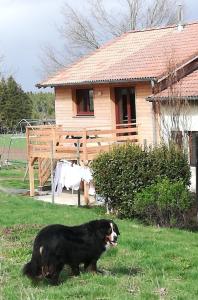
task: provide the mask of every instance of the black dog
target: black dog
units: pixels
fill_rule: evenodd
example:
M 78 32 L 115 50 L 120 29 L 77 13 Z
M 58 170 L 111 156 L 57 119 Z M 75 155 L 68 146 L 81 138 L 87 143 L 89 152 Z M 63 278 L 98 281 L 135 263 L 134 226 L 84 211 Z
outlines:
M 40 278 L 48 278 L 52 284 L 58 284 L 59 275 L 65 264 L 69 265 L 71 267 L 73 275 L 79 275 L 79 266 L 82 262 L 86 271 L 97 272 L 97 261 L 105 250 L 112 246 L 117 245 L 117 239 L 119 234 L 120 234 L 117 226 L 112 220 L 101 219 L 103 220 L 97 220 L 77 226 L 70 227 L 62 225 L 50 225 L 42 229 L 38 234 L 34 242 L 33 251 L 31 261 L 26 264 L 23 269 L 23 274 L 24 274 L 33 279 Z

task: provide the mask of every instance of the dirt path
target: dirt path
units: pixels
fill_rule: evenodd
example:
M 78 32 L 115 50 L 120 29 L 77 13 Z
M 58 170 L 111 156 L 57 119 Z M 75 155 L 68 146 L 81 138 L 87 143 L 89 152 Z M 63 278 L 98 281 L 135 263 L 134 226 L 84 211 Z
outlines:
M 14 148 L 16 149 L 11 148 L 10 151 L 8 147 L 2 147 L 0 144 L 0 150 L 1 160 L 4 161 L 8 159 L 9 160 L 27 160 L 27 158 L 26 149 L 18 149 Z
M 0 185 L 0 192 L 1 192 L 9 194 L 16 194 L 14 195 L 19 194 L 25 194 L 29 191 L 27 189 L 23 189 L 9 188 L 4 187 Z

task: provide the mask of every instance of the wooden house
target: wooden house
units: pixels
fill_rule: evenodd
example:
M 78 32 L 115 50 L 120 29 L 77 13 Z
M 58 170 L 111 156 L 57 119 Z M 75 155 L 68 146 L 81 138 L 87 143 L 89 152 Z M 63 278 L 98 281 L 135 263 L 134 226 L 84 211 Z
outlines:
M 44 168 L 42 164 L 45 159 L 50 158 L 50 144 L 44 143 L 51 137 L 54 158 L 64 157 L 74 159 L 77 149 L 71 147 L 75 144 L 75 138 L 79 139 L 80 146 L 78 153 L 80 159 L 90 160 L 100 151 L 107 151 L 112 144 L 125 142 L 127 140 L 140 143 L 155 144 L 160 141 L 159 127 L 157 121 L 157 114 L 156 103 L 168 97 L 169 80 L 169 67 L 174 65 L 174 73 L 177 74 L 174 84 L 184 83 L 183 96 L 194 104 L 191 112 L 194 117 L 192 131 L 198 131 L 198 107 L 196 103 L 198 96 L 198 73 L 197 69 L 198 63 L 198 22 L 184 25 L 133 31 L 128 32 L 106 44 L 92 53 L 80 59 L 68 67 L 63 69 L 37 85 L 38 88 L 53 87 L 55 92 L 55 105 L 56 127 L 34 128 L 34 133 L 28 128 L 28 146 L 30 178 L 33 178 L 33 165 L 36 160 L 40 160 L 40 171 Z M 33 183 L 31 183 L 31 194 L 33 194 Z

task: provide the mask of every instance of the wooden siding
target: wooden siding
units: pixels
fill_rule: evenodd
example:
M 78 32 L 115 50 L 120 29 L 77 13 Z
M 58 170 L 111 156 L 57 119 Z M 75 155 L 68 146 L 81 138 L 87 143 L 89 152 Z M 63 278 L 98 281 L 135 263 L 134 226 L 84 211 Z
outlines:
M 152 104 L 144 99 L 149 96 L 148 95 L 152 94 L 151 85 L 148 83 L 139 83 L 135 85 L 136 107 L 136 123 L 137 123 L 139 127 L 139 132 L 138 130 L 139 136 L 139 141 L 141 145 L 144 141 L 144 139 L 146 139 L 148 144 L 153 144 L 154 128 L 154 117 L 153 113 Z
M 81 128 L 85 127 L 106 126 L 112 127 L 112 102 L 110 98 L 110 90 L 108 86 L 95 86 L 94 89 L 94 116 L 76 116 L 74 93 L 72 95 L 72 88 L 66 88 L 62 87 L 60 88 L 56 88 L 56 99 L 55 103 L 56 121 L 56 125 L 62 125 L 67 128 L 72 127 Z
M 78 87 L 60 87 L 56 88 L 56 99 L 55 103 L 56 117 L 56 125 L 63 125 L 63 127 L 80 128 L 86 128 L 90 127 L 103 126 L 113 128 L 115 127 L 115 101 L 114 88 L 118 86 L 131 86 L 135 87 L 136 99 L 136 122 L 139 128 L 139 142 L 142 144 L 145 138 L 148 144 L 153 144 L 153 139 L 154 121 L 152 109 L 152 104 L 144 99 L 152 93 L 150 83 L 135 83 L 137 84 L 133 84 L 105 85 L 96 85 L 88 88 L 94 88 L 94 116 L 76 116 L 74 93 L 73 90 Z

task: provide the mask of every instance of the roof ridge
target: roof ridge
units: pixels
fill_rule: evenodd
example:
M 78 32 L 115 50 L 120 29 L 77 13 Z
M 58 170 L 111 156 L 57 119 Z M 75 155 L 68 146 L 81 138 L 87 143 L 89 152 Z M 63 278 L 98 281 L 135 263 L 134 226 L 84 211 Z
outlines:
M 176 27 L 175 28 L 179 25 L 177 24 L 171 24 L 173 25 L 169 25 L 160 27 L 153 27 L 141 29 L 137 29 L 128 31 L 128 33 L 136 33 L 150 31 L 161 30 L 165 29 L 163 30 L 167 29 L 172 28 Z M 193 22 L 185 23 L 184 22 L 183 26 L 189 26 L 193 25 L 198 24 L 198 21 L 191 21 Z

